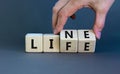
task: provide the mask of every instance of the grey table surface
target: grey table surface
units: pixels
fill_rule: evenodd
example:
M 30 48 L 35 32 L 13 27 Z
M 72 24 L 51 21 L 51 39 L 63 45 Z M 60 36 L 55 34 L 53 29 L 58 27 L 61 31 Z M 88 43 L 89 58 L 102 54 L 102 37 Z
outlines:
M 0 0 L 0 74 L 81 74 L 120 74 L 120 23 L 120 14 L 119 16 L 120 11 L 119 9 L 120 5 L 120 1 L 116 0 L 109 12 L 106 19 L 105 27 L 102 33 L 102 37 L 101 40 L 97 40 L 96 48 L 96 52 L 94 54 L 90 54 L 70 53 L 25 53 L 25 42 L 24 38 L 26 33 L 52 33 L 51 19 L 52 15 L 52 8 L 57 0 L 52 0 L 54 1 L 48 0 L 18 0 L 20 1 L 14 0 Z M 70 29 L 82 29 L 82 28 L 86 29 L 91 28 L 94 23 L 94 21 L 95 13 L 91 10 L 87 8 L 84 8 L 77 12 L 76 13 L 77 17 L 75 21 L 70 19 L 66 22 L 65 28 Z

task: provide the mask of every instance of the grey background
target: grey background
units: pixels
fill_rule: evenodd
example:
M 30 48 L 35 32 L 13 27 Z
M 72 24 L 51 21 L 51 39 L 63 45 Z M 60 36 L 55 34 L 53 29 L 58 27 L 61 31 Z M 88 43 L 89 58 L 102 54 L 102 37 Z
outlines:
M 116 1 L 110 10 L 107 17 L 104 30 L 103 31 L 101 40 L 97 40 L 96 51 L 94 54 L 82 54 L 74 53 L 76 54 L 68 53 L 26 53 L 24 52 L 25 48 L 24 38 L 26 33 L 52 33 L 51 19 L 52 15 L 52 8 L 57 0 L 0 0 L 0 74 L 65 74 L 80 74 L 78 73 L 85 74 L 114 74 L 120 74 L 120 32 L 120 4 L 120 0 L 116 0 Z M 77 17 L 75 21 L 70 19 L 66 22 L 65 28 L 70 29 L 85 29 L 92 28 L 94 21 L 95 13 L 91 10 L 87 8 L 83 8 L 85 9 L 82 9 L 76 13 Z

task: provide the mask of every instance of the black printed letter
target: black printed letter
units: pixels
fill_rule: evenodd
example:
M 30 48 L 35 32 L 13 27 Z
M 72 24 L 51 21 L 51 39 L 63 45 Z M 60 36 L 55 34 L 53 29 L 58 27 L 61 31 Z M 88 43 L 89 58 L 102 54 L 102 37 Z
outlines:
M 89 38 L 89 37 L 88 34 L 89 36 L 88 32 L 90 31 L 84 31 L 84 34 L 85 38 Z
M 53 39 L 48 40 L 50 41 L 50 47 L 48 48 L 53 49 Z
M 89 45 L 90 43 L 89 42 L 85 42 L 85 46 L 84 50 L 87 51 L 89 51 Z
M 32 39 L 31 42 L 31 47 L 32 49 L 36 49 L 38 48 L 34 46 L 34 39 Z
M 66 50 L 68 50 L 68 47 L 72 47 L 70 46 L 71 42 L 66 42 Z
M 66 39 L 68 34 L 70 38 L 73 38 L 73 31 L 69 31 L 71 32 L 69 35 L 68 31 L 65 31 L 65 37 Z

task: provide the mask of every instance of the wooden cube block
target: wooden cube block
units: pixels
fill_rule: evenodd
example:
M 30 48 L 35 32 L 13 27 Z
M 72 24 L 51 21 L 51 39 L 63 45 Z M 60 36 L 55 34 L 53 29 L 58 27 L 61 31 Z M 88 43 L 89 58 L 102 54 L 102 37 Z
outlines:
M 59 52 L 59 35 L 48 34 L 44 34 L 44 52 Z
M 79 41 L 78 45 L 79 43 L 78 48 L 78 52 L 94 52 L 95 51 L 96 39 L 96 38 L 92 30 L 78 30 L 78 39 Z
M 78 42 L 77 34 L 77 30 L 62 30 L 60 33 L 60 52 L 77 52 L 77 40 Z
M 43 38 L 42 40 L 43 36 L 44 35 L 37 33 L 30 33 L 26 35 L 26 52 L 42 52 L 43 50 Z

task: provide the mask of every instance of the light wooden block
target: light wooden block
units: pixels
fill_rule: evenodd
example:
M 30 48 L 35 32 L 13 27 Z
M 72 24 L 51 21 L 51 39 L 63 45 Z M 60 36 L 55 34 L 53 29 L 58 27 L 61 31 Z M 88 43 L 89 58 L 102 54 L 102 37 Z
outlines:
M 39 33 L 30 33 L 26 35 L 26 52 L 43 52 L 43 35 Z
M 78 42 L 77 34 L 77 30 L 62 30 L 60 33 L 60 52 L 77 52 L 77 40 Z
M 44 52 L 59 52 L 59 35 L 48 34 L 44 34 Z
M 79 42 L 78 45 L 79 43 L 78 48 L 78 52 L 95 52 L 96 38 L 93 31 L 91 30 L 78 30 L 78 38 Z

